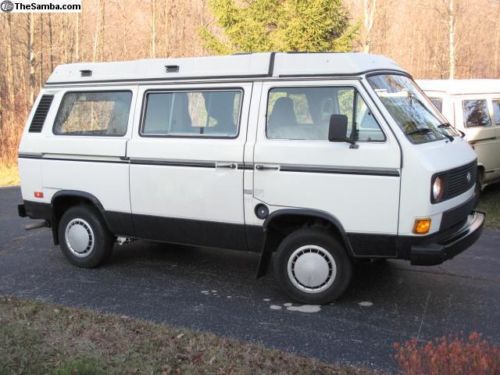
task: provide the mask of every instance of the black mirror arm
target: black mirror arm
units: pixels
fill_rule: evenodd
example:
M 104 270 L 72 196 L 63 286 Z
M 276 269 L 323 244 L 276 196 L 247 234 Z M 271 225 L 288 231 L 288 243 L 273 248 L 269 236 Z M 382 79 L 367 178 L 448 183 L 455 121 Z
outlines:
M 348 139 L 347 137 L 346 142 L 350 144 L 350 149 L 358 149 L 359 147 L 359 146 L 356 142 L 356 141 L 349 138 Z

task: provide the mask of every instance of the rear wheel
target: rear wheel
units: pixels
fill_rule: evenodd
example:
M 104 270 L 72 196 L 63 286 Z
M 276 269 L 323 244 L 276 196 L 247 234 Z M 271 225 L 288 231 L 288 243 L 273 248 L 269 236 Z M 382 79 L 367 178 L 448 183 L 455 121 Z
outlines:
M 309 228 L 299 230 L 286 237 L 281 243 L 273 257 L 273 265 L 275 277 L 288 295 L 295 301 L 310 304 L 326 304 L 340 297 L 348 286 L 352 277 L 352 264 L 344 248 L 333 235 L 323 229 Z
M 59 223 L 59 241 L 61 249 L 66 258 L 73 264 L 80 267 L 91 268 L 96 267 L 104 262 L 110 257 L 113 246 L 113 236 L 108 230 L 99 212 L 91 207 L 81 205 L 69 208 L 63 215 Z

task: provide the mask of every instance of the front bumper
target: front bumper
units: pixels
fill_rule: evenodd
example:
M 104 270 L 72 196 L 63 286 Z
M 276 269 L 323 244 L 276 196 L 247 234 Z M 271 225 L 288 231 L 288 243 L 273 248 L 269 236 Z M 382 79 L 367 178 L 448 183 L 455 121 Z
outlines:
M 446 260 L 450 259 L 462 252 L 475 243 L 480 236 L 482 232 L 485 220 L 485 214 L 480 212 L 474 211 L 468 217 L 464 225 L 452 233 L 445 236 L 434 237 L 428 241 L 411 245 L 410 250 L 410 260 L 412 265 L 436 265 L 442 263 Z

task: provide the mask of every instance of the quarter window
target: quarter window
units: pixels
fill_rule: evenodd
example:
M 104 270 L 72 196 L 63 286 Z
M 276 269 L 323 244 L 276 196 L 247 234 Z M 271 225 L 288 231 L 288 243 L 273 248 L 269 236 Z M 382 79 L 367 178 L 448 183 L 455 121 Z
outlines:
M 186 92 L 149 92 L 146 97 L 146 106 L 142 130 L 142 135 L 159 136 L 198 136 L 232 138 L 237 137 L 238 131 L 242 94 L 241 90 L 223 91 L 203 90 Z
M 270 90 L 268 100 L 266 132 L 269 139 L 314 140 L 328 140 L 329 121 L 332 114 L 342 114 L 348 117 L 348 136 L 359 141 L 384 141 L 385 137 L 373 115 L 361 96 L 353 87 L 302 87 L 300 88 L 275 88 Z
M 484 127 L 491 126 L 491 120 L 488 111 L 487 100 L 463 100 L 463 110 L 465 127 Z
M 126 133 L 128 123 L 132 93 L 128 91 L 116 91 L 112 92 L 74 92 L 66 93 L 63 98 L 54 124 L 54 133 L 61 135 L 78 135 L 101 136 L 122 136 Z
M 492 101 L 493 109 L 493 113 L 494 121 L 496 125 L 500 125 L 500 99 L 495 99 Z
M 440 98 L 429 98 L 435 107 L 442 113 L 442 99 Z

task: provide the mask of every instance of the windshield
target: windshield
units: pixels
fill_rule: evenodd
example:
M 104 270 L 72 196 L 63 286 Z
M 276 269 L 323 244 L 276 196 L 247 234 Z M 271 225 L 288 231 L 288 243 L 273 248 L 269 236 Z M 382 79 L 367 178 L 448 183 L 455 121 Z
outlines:
M 435 108 L 430 101 L 417 86 L 411 78 L 401 75 L 376 75 L 368 78 L 368 81 L 375 91 L 382 102 L 397 124 L 404 132 L 410 141 L 414 143 L 422 143 L 440 140 L 447 138 L 451 140 L 459 134 Z

